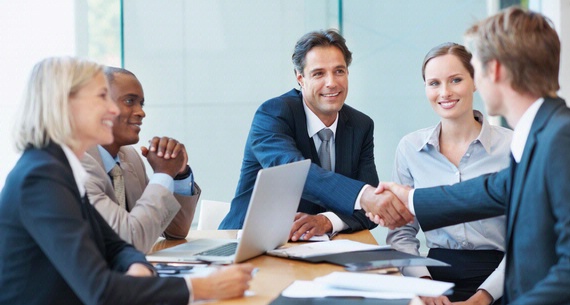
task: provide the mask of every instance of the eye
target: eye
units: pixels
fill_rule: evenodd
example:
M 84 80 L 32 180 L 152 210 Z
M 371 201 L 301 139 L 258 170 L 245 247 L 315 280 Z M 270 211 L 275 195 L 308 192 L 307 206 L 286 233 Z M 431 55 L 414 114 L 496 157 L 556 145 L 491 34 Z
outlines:
M 132 98 L 128 98 L 124 100 L 124 102 L 125 104 L 130 106 L 134 104 L 134 100 Z
M 454 78 L 453 78 L 451 82 L 454 83 L 460 83 L 462 80 L 462 78 L 458 77 Z
M 316 72 L 311 75 L 314 77 L 319 77 L 323 75 L 323 72 L 319 72 L 321 71 L 317 72 Z
M 336 74 L 338 75 L 342 75 L 346 74 L 346 70 L 342 69 L 338 69 L 337 71 L 336 69 Z
M 439 84 L 439 82 L 437 81 L 430 81 L 429 83 L 428 81 L 428 86 L 438 86 Z

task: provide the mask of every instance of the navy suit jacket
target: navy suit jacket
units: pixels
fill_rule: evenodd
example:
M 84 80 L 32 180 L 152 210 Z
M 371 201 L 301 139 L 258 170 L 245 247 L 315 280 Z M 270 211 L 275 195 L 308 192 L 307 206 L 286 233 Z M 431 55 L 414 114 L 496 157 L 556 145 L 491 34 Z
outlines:
M 507 220 L 505 289 L 502 304 L 570 304 L 570 112 L 563 100 L 546 98 L 533 122 L 524 150 L 521 161 L 517 164 L 513 160 L 510 167 L 500 172 L 484 176 L 451 186 L 422 189 L 417 189 L 414 194 L 414 206 L 418 220 L 424 231 L 454 224 L 506 214 Z
M 184 278 L 133 277 L 123 275 L 132 263 L 148 264 L 143 254 L 122 240 L 110 227 L 85 197 L 81 198 L 71 168 L 61 147 L 53 143 L 43 149 L 30 148 L 26 150 L 8 176 L 0 197 L 0 288 L 0 304 L 188 304 L 189 294 Z
M 349 227 L 348 231 L 371 229 L 377 226 L 366 218 L 362 210 L 354 211 L 354 204 L 360 191 L 366 183 L 375 186 L 379 183 L 374 160 L 373 121 L 367 116 L 345 104 L 340 111 L 335 141 L 335 173 L 321 168 L 314 142 L 308 135 L 306 117 L 303 105 L 303 99 L 300 91 L 294 89 L 281 96 L 269 100 L 262 104 L 255 114 L 245 148 L 239 183 L 229 212 L 220 225 L 220 229 L 237 229 L 242 228 L 257 174 L 260 169 L 311 158 L 312 162 L 308 175 L 298 211 L 310 214 L 315 214 L 329 210 L 335 212 Z

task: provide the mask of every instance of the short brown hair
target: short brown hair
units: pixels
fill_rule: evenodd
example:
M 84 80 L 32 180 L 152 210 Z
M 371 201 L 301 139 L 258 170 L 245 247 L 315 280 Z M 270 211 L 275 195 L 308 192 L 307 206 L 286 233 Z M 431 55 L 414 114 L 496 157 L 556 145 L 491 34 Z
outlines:
M 474 69 L 470 62 L 472 57 L 471 53 L 468 52 L 464 46 L 456 43 L 450 42 L 446 42 L 434 47 L 428 52 L 424 58 L 422 66 L 422 77 L 425 82 L 425 69 L 427 64 L 431 59 L 448 54 L 456 56 L 469 73 L 472 79 L 474 77 Z
M 511 86 L 516 92 L 542 96 L 556 97 L 556 91 L 560 88 L 558 79 L 560 63 L 560 40 L 549 19 L 541 14 L 524 10 L 515 6 L 506 9 L 474 25 L 466 31 L 465 36 L 468 48 L 480 61 L 484 69 L 490 60 L 496 60 L 506 67 L 511 81 Z
M 295 71 L 302 75 L 306 62 L 306 55 L 312 48 L 321 46 L 322 47 L 335 46 L 342 52 L 347 67 L 351 64 L 352 58 L 352 54 L 346 45 L 346 42 L 343 36 L 333 29 L 323 30 L 310 32 L 301 37 L 296 43 L 292 57 L 292 60 L 294 65 Z

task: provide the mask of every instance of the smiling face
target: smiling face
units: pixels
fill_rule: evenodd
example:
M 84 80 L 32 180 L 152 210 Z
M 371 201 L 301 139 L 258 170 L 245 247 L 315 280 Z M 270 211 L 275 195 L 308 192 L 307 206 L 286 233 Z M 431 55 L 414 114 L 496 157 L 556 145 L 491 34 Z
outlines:
M 468 71 L 459 59 L 454 55 L 448 54 L 432 58 L 425 66 L 425 92 L 432 107 L 439 116 L 446 119 L 455 119 L 467 116 L 472 117 L 473 103 L 473 94 L 475 90 L 474 82 Z
M 336 118 L 338 113 L 344 104 L 348 90 L 348 68 L 342 53 L 337 47 L 331 46 L 325 47 L 314 47 L 306 54 L 303 74 L 297 73 L 297 80 L 301 87 L 304 101 L 310 110 L 317 115 L 326 126 L 330 126 Z
M 145 116 L 143 109 L 144 101 L 144 95 L 142 87 L 140 83 L 136 77 L 130 74 L 122 73 L 115 73 L 113 81 L 110 84 L 110 94 L 112 99 L 119 108 L 120 114 L 116 119 L 113 128 L 113 133 L 115 137 L 113 144 L 118 148 L 122 146 L 135 144 L 139 142 L 139 134 L 141 129 L 142 121 Z
M 112 130 L 114 121 L 119 112 L 117 107 L 110 98 L 108 92 L 107 81 L 103 73 L 99 73 L 90 81 L 85 86 L 69 97 L 70 109 L 73 122 L 73 132 L 75 140 L 79 142 L 81 147 L 73 148 L 80 155 L 89 148 L 99 144 L 110 144 L 113 140 L 113 134 Z

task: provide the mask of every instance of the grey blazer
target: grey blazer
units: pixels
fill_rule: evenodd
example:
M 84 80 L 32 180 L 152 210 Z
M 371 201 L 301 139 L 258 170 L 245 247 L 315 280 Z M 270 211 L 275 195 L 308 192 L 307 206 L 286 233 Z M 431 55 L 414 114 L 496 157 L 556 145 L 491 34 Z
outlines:
M 132 146 L 123 146 L 118 153 L 125 181 L 125 189 L 128 211 L 120 208 L 116 199 L 111 181 L 103 166 L 102 159 L 96 146 L 87 152 L 82 160 L 82 164 L 90 175 L 89 179 L 86 184 L 86 189 L 91 203 L 115 231 L 126 241 L 132 244 L 139 250 L 145 253 L 148 252 L 161 234 L 168 238 L 185 238 L 188 233 L 201 191 L 195 182 L 194 196 L 173 195 L 161 185 L 149 184 L 142 158 Z

